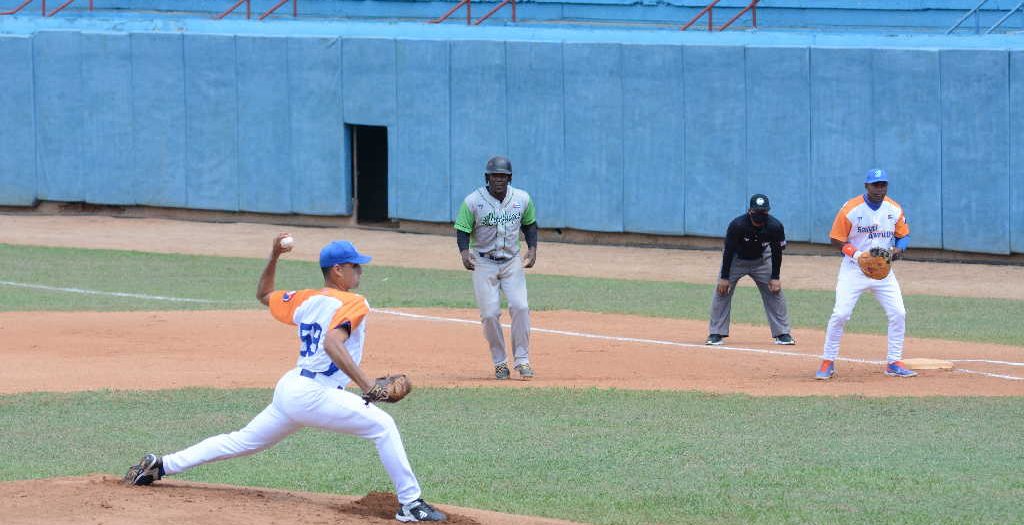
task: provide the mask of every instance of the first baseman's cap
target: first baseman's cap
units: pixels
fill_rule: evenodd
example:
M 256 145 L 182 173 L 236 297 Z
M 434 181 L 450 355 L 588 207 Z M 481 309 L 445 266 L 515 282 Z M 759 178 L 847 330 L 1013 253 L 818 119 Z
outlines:
M 487 174 L 512 174 L 511 162 L 507 158 L 500 156 L 496 156 L 489 159 L 486 165 L 485 172 Z
M 750 199 L 749 209 L 755 211 L 761 211 L 766 212 L 771 209 L 769 199 L 766 195 L 762 194 L 753 194 Z
M 888 176 L 886 171 L 882 169 L 873 169 L 868 171 L 865 178 L 865 184 L 868 184 L 880 182 L 888 182 Z
M 358 253 L 356 249 L 352 243 L 348 241 L 333 241 L 325 246 L 320 253 L 320 268 L 330 268 L 335 265 L 348 263 L 361 264 L 365 264 L 370 262 L 372 257 Z

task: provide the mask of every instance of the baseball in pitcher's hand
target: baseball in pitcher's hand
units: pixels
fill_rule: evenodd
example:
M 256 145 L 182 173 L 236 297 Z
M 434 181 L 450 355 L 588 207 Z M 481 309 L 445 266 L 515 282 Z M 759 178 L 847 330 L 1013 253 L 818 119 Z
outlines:
M 272 249 L 271 256 L 275 258 L 279 257 L 281 254 L 289 252 L 292 250 L 293 246 L 290 244 L 286 246 L 282 246 L 281 241 L 286 238 L 290 238 L 292 236 L 286 232 L 282 232 L 275 237 Z
M 470 251 L 467 250 L 460 252 L 462 260 L 463 265 L 466 269 L 471 271 L 475 269 L 475 265 Z
M 524 268 L 532 268 L 536 261 L 536 247 L 529 247 L 523 261 Z
M 730 283 L 728 279 L 722 279 L 720 278 L 716 287 L 716 292 L 720 295 L 728 295 L 730 287 Z
M 778 279 L 771 279 L 768 284 L 769 291 L 774 294 L 778 294 L 782 290 L 781 281 Z

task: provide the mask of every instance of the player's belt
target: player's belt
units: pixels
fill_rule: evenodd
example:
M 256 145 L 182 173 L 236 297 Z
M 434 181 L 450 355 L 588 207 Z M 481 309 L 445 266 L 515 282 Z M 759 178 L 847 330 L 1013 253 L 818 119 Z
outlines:
M 506 262 L 512 259 L 512 257 L 499 257 L 489 254 L 482 252 L 478 252 L 479 256 L 497 262 L 501 263 Z
M 318 374 L 321 374 L 325 376 L 331 376 L 339 370 L 337 366 L 332 362 L 330 366 L 326 371 L 321 372 L 317 372 L 302 368 L 299 375 L 312 379 Z

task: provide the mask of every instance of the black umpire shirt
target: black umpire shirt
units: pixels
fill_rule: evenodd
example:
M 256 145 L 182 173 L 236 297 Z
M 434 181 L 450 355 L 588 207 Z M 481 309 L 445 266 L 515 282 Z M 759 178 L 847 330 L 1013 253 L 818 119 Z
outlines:
M 771 252 L 771 279 L 779 279 L 782 259 L 782 252 L 786 243 L 783 224 L 771 215 L 764 215 L 764 224 L 760 227 L 754 226 L 750 219 L 749 215 L 745 213 L 731 221 L 727 229 L 723 259 L 720 275 L 721 279 L 728 279 L 730 274 L 730 267 L 734 256 L 746 260 L 754 260 L 762 258 L 765 246 L 770 246 Z

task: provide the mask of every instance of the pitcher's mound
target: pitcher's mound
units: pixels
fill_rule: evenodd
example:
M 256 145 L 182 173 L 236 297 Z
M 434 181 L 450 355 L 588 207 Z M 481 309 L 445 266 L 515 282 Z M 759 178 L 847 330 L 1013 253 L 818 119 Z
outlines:
M 135 525 L 139 523 L 169 523 L 177 525 L 247 525 L 294 524 L 313 525 L 398 524 L 394 517 L 398 505 L 395 496 L 389 493 L 371 493 L 361 498 L 347 496 L 165 480 L 148 487 L 124 487 L 116 476 L 94 474 L 90 476 L 28 480 L 0 483 L 0 514 L 5 525 L 70 525 L 74 524 Z M 488 511 L 443 505 L 435 505 L 449 516 L 448 523 L 463 525 L 570 525 L 567 521 L 504 514 Z

